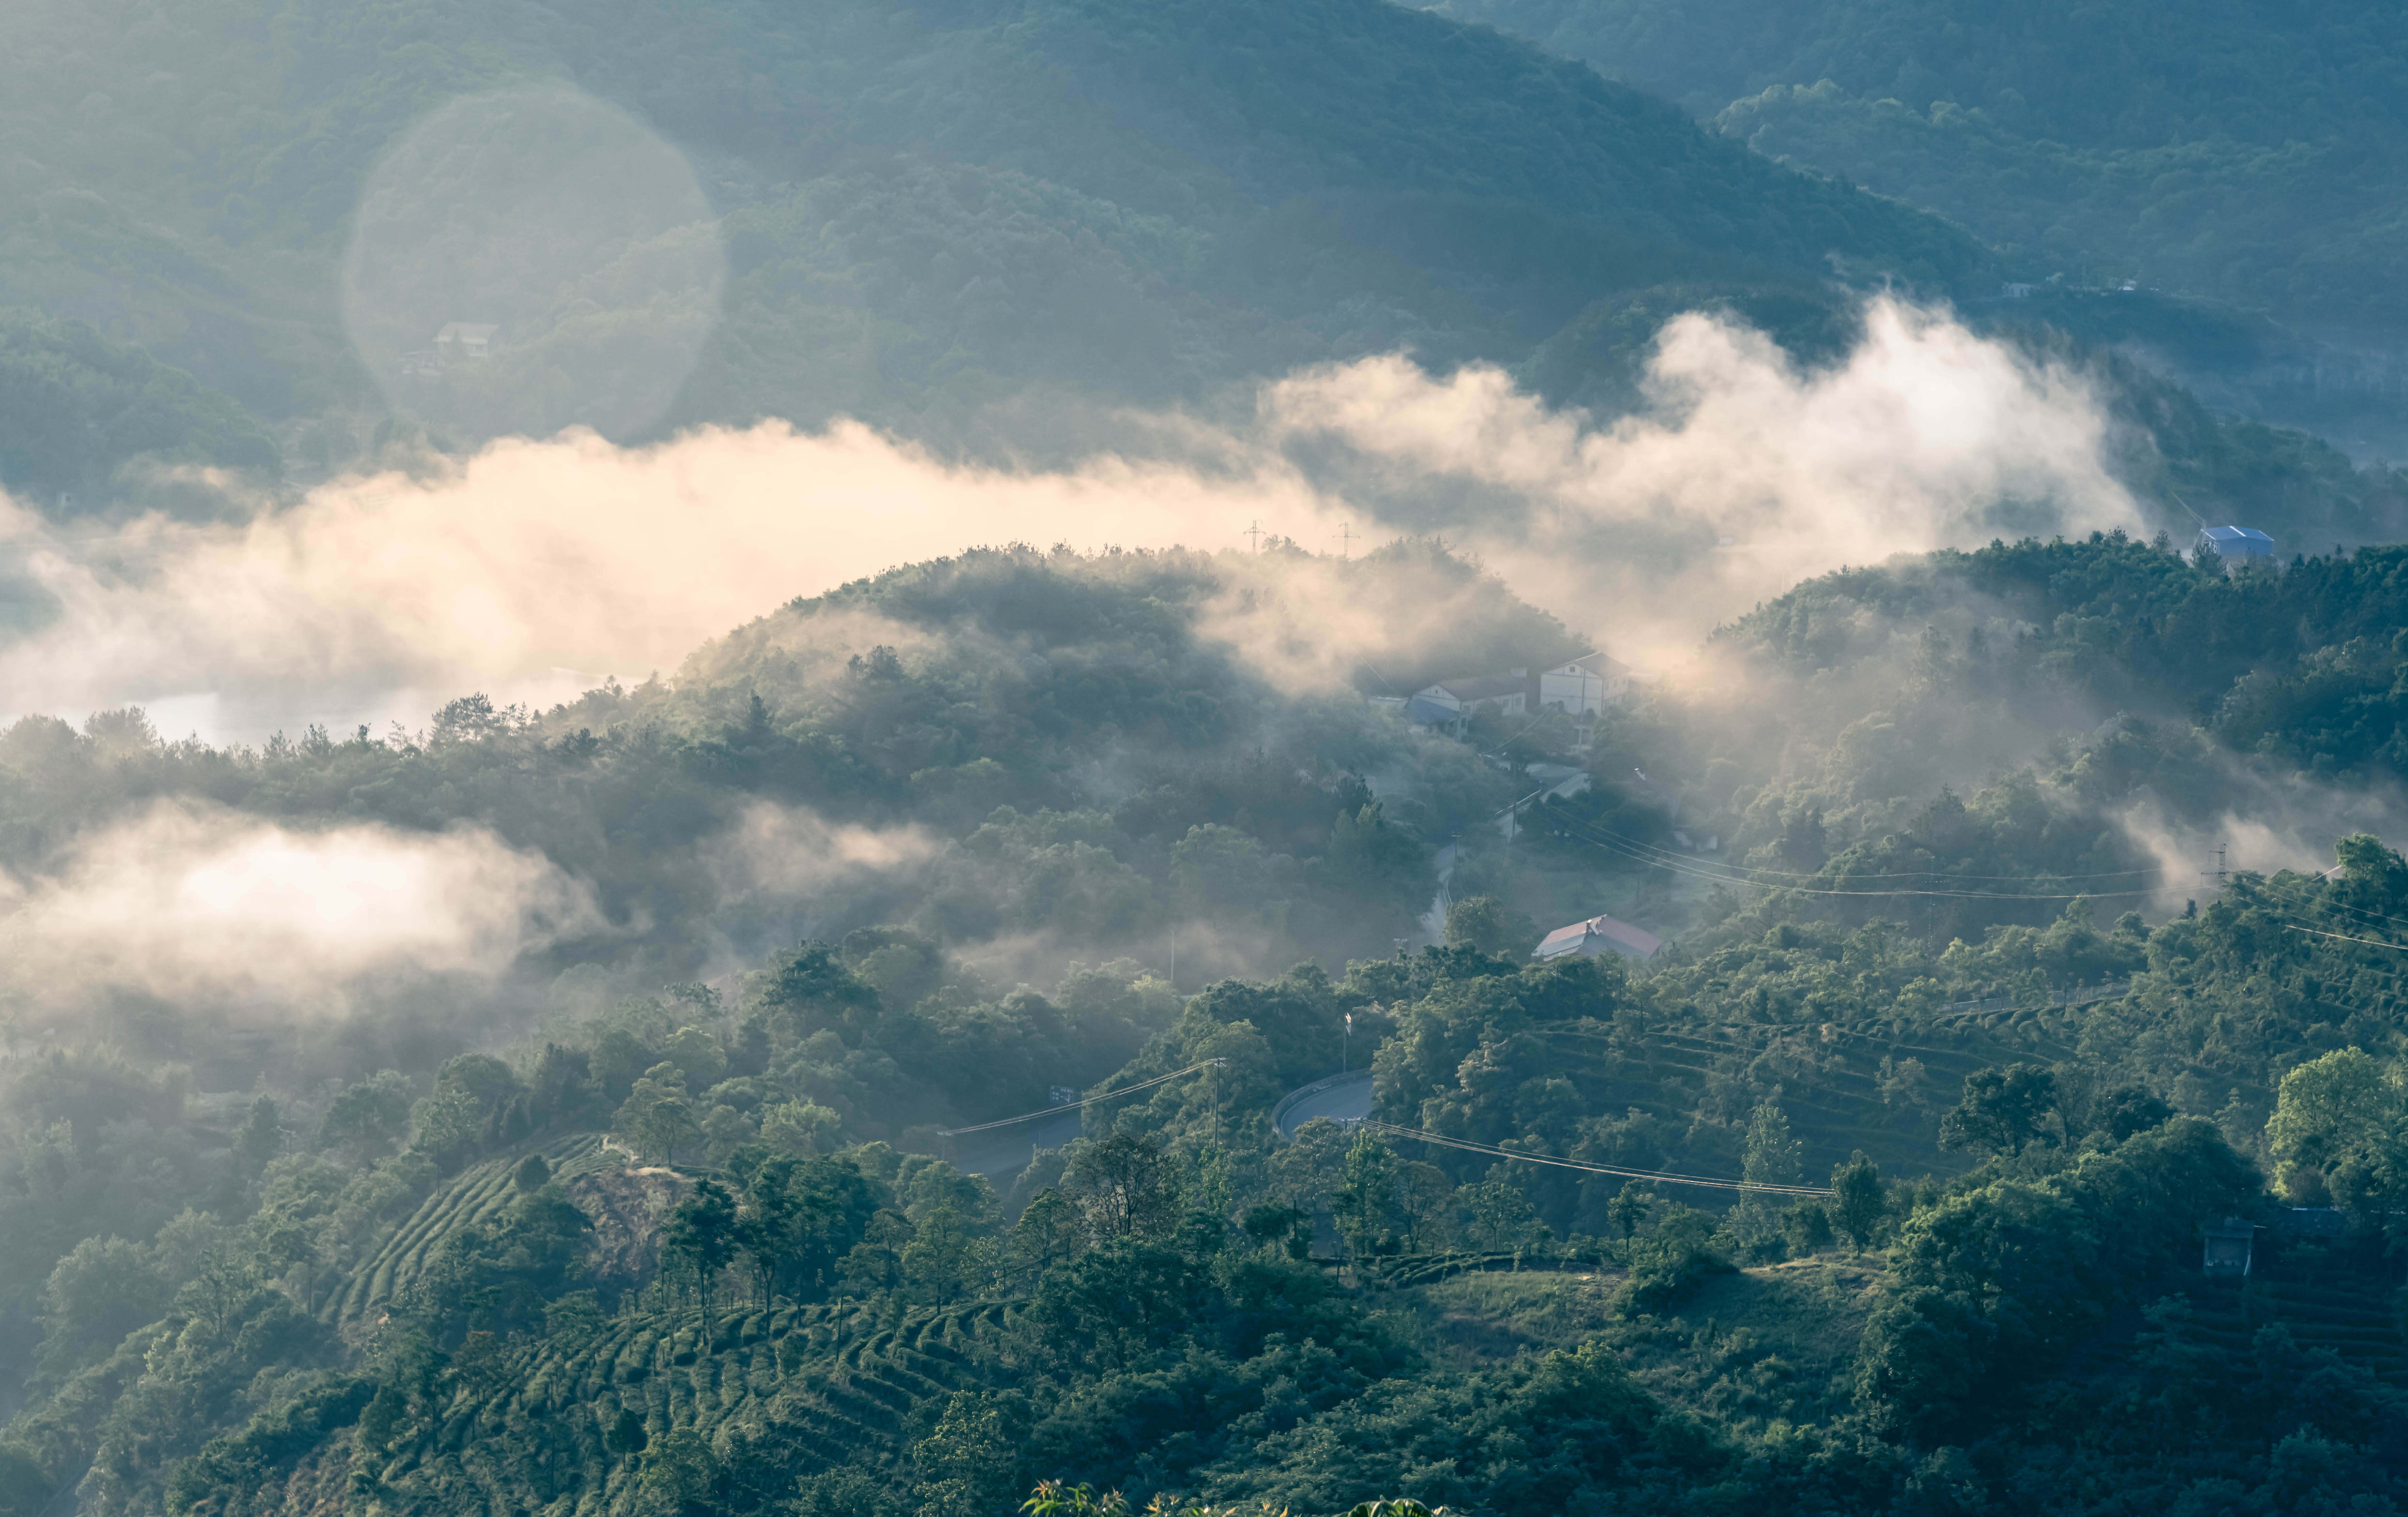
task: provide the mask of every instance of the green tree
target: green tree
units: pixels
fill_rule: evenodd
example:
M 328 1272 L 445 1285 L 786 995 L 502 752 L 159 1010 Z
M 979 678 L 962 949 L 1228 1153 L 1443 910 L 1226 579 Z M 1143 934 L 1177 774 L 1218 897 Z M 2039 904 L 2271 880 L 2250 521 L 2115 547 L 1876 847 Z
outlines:
M 862 1295 L 880 1295 L 897 1289 L 902 1282 L 902 1251 L 910 1240 L 913 1229 L 907 1218 L 893 1210 L 880 1210 L 869 1221 L 860 1241 L 850 1249 L 838 1266 L 838 1275 L 846 1291 Z
M 2100 1097 L 2094 1107 L 2093 1127 L 2114 1141 L 2120 1142 L 2137 1134 L 2161 1125 L 2174 1114 L 2171 1105 L 2143 1087 L 2128 1085 L 2113 1089 Z
M 1675 1203 L 1650 1232 L 1629 1240 L 1629 1274 L 1612 1300 L 1617 1314 L 1632 1317 L 1663 1311 L 1705 1279 L 1734 1268 L 1725 1250 L 1725 1237 L 1711 1216 Z
M 754 1011 L 801 1039 L 824 1028 L 835 1031 L 847 1046 L 858 1046 L 875 1022 L 882 1004 L 875 989 L 844 966 L 836 949 L 822 943 L 808 943 L 779 956 L 747 981 L 747 992 Z
M 1778 1105 L 1765 1101 L 1753 1108 L 1742 1153 L 1742 1179 L 1748 1186 L 1797 1186 L 1802 1178 L 1802 1141 L 1792 1136 L 1789 1122 Z
M 651 1442 L 646 1452 L 637 1495 L 637 1510 L 647 1517 L 702 1517 L 716 1510 L 720 1469 L 709 1441 L 693 1426 L 675 1427 Z
M 1370 1131 L 1358 1131 L 1347 1151 L 1341 1184 L 1332 1210 L 1350 1256 L 1361 1262 L 1397 1252 L 1401 1243 L 1394 1224 L 1398 1175 L 1395 1158 L 1384 1143 Z
M 692 1277 L 707 1313 L 711 1304 L 713 1283 L 737 1256 L 740 1246 L 736 1202 L 724 1187 L 708 1177 L 698 1180 L 692 1193 L 680 1202 L 663 1225 L 661 1235 L 664 1255 L 678 1262 Z
M 1019 1457 L 1025 1438 L 1025 1405 L 1018 1396 L 953 1393 L 928 1436 L 911 1446 L 909 1453 L 917 1475 L 918 1517 L 992 1517 L 1009 1508 L 1010 1495 L 1020 1487 Z
M 1862 1250 L 1872 1247 L 1880 1222 L 1886 1212 L 1886 1194 L 1876 1165 L 1858 1149 L 1846 1162 L 1834 1167 L 1829 1184 L 1834 1193 L 1831 1208 L 1833 1223 L 1856 1250 Z
M 1469 947 L 1487 955 L 1518 961 L 1526 959 L 1541 934 L 1528 917 L 1493 896 L 1480 895 L 1458 900 L 1449 904 L 1444 922 L 1444 939 L 1449 946 Z
M 701 1092 L 717 1084 L 726 1072 L 728 1062 L 726 1055 L 718 1039 L 701 1027 L 683 1026 L 663 1043 L 660 1053 L 662 1059 L 678 1066 L 688 1091 Z
M 683 1074 L 677 1064 L 665 1061 L 656 1063 L 636 1081 L 613 1121 L 613 1130 L 631 1140 L 643 1154 L 674 1164 L 677 1148 L 700 1136 L 700 1130 L 688 1101 Z
M 1313 1214 L 1299 1207 L 1268 1201 L 1249 1208 L 1240 1221 L 1241 1230 L 1261 1249 L 1279 1249 L 1295 1261 L 1310 1260 L 1313 1233 Z
M 757 1154 L 741 1154 L 732 1167 L 742 1176 L 747 1192 L 738 1225 L 740 1241 L 764 1298 L 780 1290 L 797 1299 L 816 1299 L 835 1284 L 839 1264 L 865 1235 L 881 1205 L 882 1189 L 849 1161 L 824 1157 L 804 1160 L 775 1153 L 750 1163 Z
M 44 1377 L 58 1377 L 105 1355 L 133 1331 L 158 1319 L 166 1305 L 169 1289 L 149 1249 L 118 1237 L 88 1237 L 78 1243 L 51 1270 L 42 1288 L 40 1310 L 44 1336 L 36 1362 Z
M 1467 1248 L 1476 1251 L 1500 1251 L 1525 1249 L 1542 1239 L 1547 1232 L 1532 1204 L 1520 1188 L 1505 1180 L 1494 1179 L 1462 1187 L 1455 1193 L 1456 1204 L 1463 1216 L 1462 1235 Z
M 397 1071 L 384 1069 L 367 1080 L 351 1085 L 331 1102 L 318 1130 L 316 1145 L 356 1165 L 384 1157 L 407 1135 L 412 1096 L 408 1080 Z
M 1805 1197 L 1790 1206 L 1783 1217 L 1783 1228 L 1788 1250 L 1793 1256 L 1807 1257 L 1828 1249 L 1834 1240 L 1834 1229 L 1829 1209 L 1825 1203 Z
M 272 1098 L 263 1095 L 252 1103 L 243 1127 L 236 1134 L 235 1151 L 254 1167 L 263 1166 L 284 1151 L 284 1136 L 278 1105 Z
M 905 1283 L 924 1301 L 946 1305 L 977 1287 L 992 1275 L 993 1246 L 973 1234 L 951 1200 L 940 1203 L 916 1224 L 910 1240 L 902 1250 L 899 1262 Z
M 762 1113 L 758 1134 L 761 1142 L 798 1157 L 812 1157 L 833 1149 L 841 1121 L 839 1114 L 831 1108 L 810 1102 L 785 1102 L 768 1105 Z
M 1081 1199 L 1089 1234 L 1098 1238 L 1147 1237 L 1167 1230 L 1176 1220 L 1177 1197 L 1159 1145 L 1150 1137 L 1123 1134 L 1083 1146 L 1073 1158 L 1065 1177 L 1065 1188 Z
M 1607 1218 L 1626 1241 L 1631 1238 L 1651 1214 L 1658 1200 L 1656 1192 L 1643 1181 L 1627 1180 L 1607 1205 Z
M 2275 1109 L 2267 1125 L 2268 1142 L 2286 1169 L 2302 1165 L 2326 1170 L 2389 1137 L 2402 1117 L 2401 1089 L 2377 1061 L 2354 1046 L 2333 1051 L 2289 1070 L 2280 1081 Z
M 1987 1068 L 1967 1076 L 1961 1103 L 1942 1117 L 1939 1140 L 1942 1148 L 2014 1156 L 2033 1146 L 2057 1147 L 2060 1140 L 2062 1125 L 2054 1074 L 2044 1067 L 2019 1062 L 2000 1068 Z
M 1058 1190 L 1048 1186 L 1032 1198 L 1014 1223 L 1007 1243 L 1007 1257 L 1012 1271 L 1031 1279 L 1077 1253 L 1083 1247 L 1085 1233 L 1080 1208 Z

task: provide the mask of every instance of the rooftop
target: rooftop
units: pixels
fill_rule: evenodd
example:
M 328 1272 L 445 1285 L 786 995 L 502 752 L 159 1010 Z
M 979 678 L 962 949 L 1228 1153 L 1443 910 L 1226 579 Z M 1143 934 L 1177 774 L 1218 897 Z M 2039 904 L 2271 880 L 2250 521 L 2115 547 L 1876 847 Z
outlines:
M 1531 954 L 1534 959 L 1548 959 L 1586 949 L 1608 947 L 1643 959 L 1651 956 L 1663 946 L 1658 936 L 1604 914 L 1570 924 L 1550 932 Z
M 1592 652 L 1557 668 L 1556 672 L 1566 673 L 1578 672 L 1606 678 L 1630 674 L 1631 670 L 1601 651 Z
M 1499 673 L 1451 679 L 1440 682 L 1436 687 L 1458 701 L 1488 700 L 1527 691 L 1526 677 L 1507 673 Z

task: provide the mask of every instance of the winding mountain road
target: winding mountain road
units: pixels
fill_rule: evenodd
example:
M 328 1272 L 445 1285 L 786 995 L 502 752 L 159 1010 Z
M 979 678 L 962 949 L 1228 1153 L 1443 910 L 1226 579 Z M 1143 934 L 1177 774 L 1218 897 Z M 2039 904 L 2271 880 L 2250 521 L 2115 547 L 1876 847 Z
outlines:
M 964 1135 L 948 1160 L 957 1170 L 1003 1182 L 1024 1171 L 1039 1149 L 1059 1149 L 1082 1134 L 1082 1113 L 1076 1108 L 1036 1117 L 1016 1126 Z M 1283 1139 L 1292 1139 L 1299 1127 L 1319 1117 L 1342 1121 L 1359 1120 L 1370 1116 L 1373 1097 L 1371 1070 L 1364 1069 L 1326 1077 L 1290 1093 L 1272 1108 L 1273 1126 Z
M 1290 1094 L 1273 1108 L 1274 1126 L 1282 1139 L 1292 1139 L 1299 1127 L 1319 1117 L 1340 1121 L 1360 1120 L 1370 1116 L 1373 1101 L 1372 1071 L 1364 1069 L 1319 1080 Z

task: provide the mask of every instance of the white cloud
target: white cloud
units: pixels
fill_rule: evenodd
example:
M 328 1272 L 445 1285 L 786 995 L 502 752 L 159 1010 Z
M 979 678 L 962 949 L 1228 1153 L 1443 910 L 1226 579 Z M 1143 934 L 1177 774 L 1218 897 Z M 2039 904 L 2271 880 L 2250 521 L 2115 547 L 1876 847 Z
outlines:
M 339 1002 L 370 980 L 428 975 L 498 976 L 528 950 L 607 930 L 590 893 L 539 856 L 513 849 L 486 831 L 460 829 L 431 834 L 359 825 L 304 831 L 208 807 L 163 802 L 145 814 L 79 840 L 40 877 L 5 881 L 0 932 L 10 990 L 36 1001 L 59 986 L 115 986 L 169 998 Z
M 1249 523 L 1325 546 L 1345 522 L 1372 534 L 1435 528 L 1480 553 L 1528 597 L 1620 649 L 1663 655 L 1689 645 L 1717 620 L 1809 574 L 1911 549 L 2138 522 L 2138 512 L 2102 463 L 2106 421 L 2078 376 L 2026 360 L 1941 315 L 1875 301 L 1859 349 L 1829 371 L 1801 372 L 1764 337 L 1701 315 L 1668 326 L 1653 371 L 1654 410 L 1606 426 L 1548 410 L 1491 368 L 1435 379 L 1395 357 L 1314 370 L 1266 387 L 1252 423 L 1218 431 L 1180 417 L 1129 417 L 1130 450 L 1055 471 L 953 466 L 848 423 L 808 436 L 779 424 L 698 430 L 653 447 L 624 450 L 590 434 L 497 441 L 440 479 L 346 479 L 245 525 L 139 524 L 97 557 L 51 541 L 37 517 L 10 510 L 0 525 L 60 609 L 49 624 L 0 649 L 0 680 L 18 710 L 83 711 L 175 693 L 215 714 L 219 736 L 255 742 L 273 727 L 423 715 L 452 696 L 480 688 L 504 699 L 556 699 L 610 673 L 633 680 L 787 599 L 977 543 L 1235 547 Z M 1441 615 L 1443 607 L 1400 606 L 1387 616 Z M 1451 502 L 1431 496 L 1433 480 L 1463 486 Z

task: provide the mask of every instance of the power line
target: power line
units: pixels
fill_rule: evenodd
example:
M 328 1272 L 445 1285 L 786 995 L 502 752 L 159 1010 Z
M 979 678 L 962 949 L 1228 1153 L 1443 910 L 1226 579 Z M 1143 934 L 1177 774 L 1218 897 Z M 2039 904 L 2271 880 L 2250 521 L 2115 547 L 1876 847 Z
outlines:
M 2378 940 L 2326 932 L 2292 923 L 2286 926 L 2286 930 L 2315 936 L 2384 947 L 2395 951 L 2408 952 L 2408 946 Z
M 2132 870 L 2070 874 L 1959 874 L 1945 871 L 1875 872 L 1840 875 L 1842 880 L 1866 880 L 1898 878 L 1930 878 L 1965 881 L 2031 880 L 2043 878 L 2052 881 L 2124 878 L 2172 873 L 2159 866 Z M 1643 843 L 1570 818 L 1561 818 L 1569 824 L 1584 826 L 1616 838 L 1628 847 L 1659 857 L 1668 862 L 1690 863 L 1729 871 L 1738 883 L 1761 883 L 1751 876 L 1773 876 L 1791 879 L 1810 879 L 1824 877 L 1824 871 L 1794 872 L 1728 864 L 1710 864 L 1684 853 Z
M 1434 1145 L 1508 1159 L 1616 1177 L 1700 1187 L 1801 1196 L 1829 1196 L 1834 1193 L 1827 1188 L 1762 1184 L 1597 1164 L 1552 1156 L 1532 1154 L 1389 1124 L 1366 1118 L 1360 1126 L 1383 1134 L 1418 1139 Z
M 1677 855 L 1652 857 L 1635 850 L 1641 846 L 1606 831 L 1602 837 L 1584 835 L 1584 842 L 1640 862 L 1724 885 L 1752 885 L 1761 889 L 1817 896 L 1864 898 L 1922 897 L 2005 901 L 2067 901 L 2078 899 L 2108 900 L 2156 895 L 2157 888 L 2114 891 L 2086 890 L 2058 893 L 1970 891 L 1914 889 L 1858 890 L 1823 889 L 1784 884 L 1766 884 L 1744 876 L 1719 873 Z M 1587 825 L 1567 818 L 1557 818 L 1587 833 Z
M 1955 880 L 2028 880 L 2044 878 L 2053 881 L 2122 878 L 2172 873 L 2165 868 L 2153 866 L 2131 870 L 2069 874 L 1958 874 L 1944 871 L 1878 872 L 1842 875 L 1842 879 L 1933 878 Z M 1628 847 L 1660 858 L 1669 863 L 1705 864 L 1688 855 L 1636 840 L 1571 817 L 1558 817 L 1569 826 L 1579 826 L 1612 838 Z M 1798 879 L 1822 878 L 1823 871 L 1795 872 L 1727 864 L 1713 864 L 1707 867 L 1727 870 L 1745 883 L 1758 883 L 1745 876 L 1767 875 Z
M 1168 1081 L 1208 1067 L 1226 1065 L 1226 1059 L 1214 1058 L 1178 1070 L 1074 1103 L 1067 1103 L 1023 1115 L 957 1129 L 938 1131 L 940 1137 L 953 1137 L 1010 1125 L 1067 1111 L 1076 1110 Z

